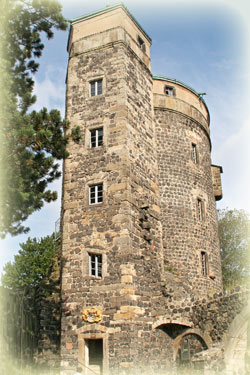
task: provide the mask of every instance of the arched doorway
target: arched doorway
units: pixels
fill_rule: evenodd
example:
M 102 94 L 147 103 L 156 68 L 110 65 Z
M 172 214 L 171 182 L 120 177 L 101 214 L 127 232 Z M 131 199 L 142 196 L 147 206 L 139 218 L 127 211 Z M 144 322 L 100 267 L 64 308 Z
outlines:
M 191 374 L 204 374 L 204 364 L 203 360 L 197 360 L 194 356 L 198 353 L 208 349 L 208 347 L 203 338 L 199 335 L 195 333 L 190 332 L 182 335 L 177 339 L 175 344 L 176 346 L 176 357 L 177 373 L 181 375 L 193 373 Z
M 171 322 L 161 320 L 155 323 L 154 327 L 154 336 L 153 338 L 155 347 L 159 348 L 155 353 L 155 360 L 157 360 L 157 372 L 161 372 L 166 374 L 175 373 L 175 348 L 173 344 L 176 338 L 191 328 L 191 326 L 186 322 L 176 323 L 178 322 Z
M 194 358 L 195 354 L 208 349 L 212 345 L 211 339 L 208 334 L 204 336 L 200 330 L 193 328 L 193 324 L 187 321 L 178 322 L 178 321 L 171 322 L 163 321 L 157 321 L 153 327 L 155 330 L 155 334 L 158 344 L 161 348 L 161 355 L 159 358 L 159 368 L 166 369 L 170 366 L 171 370 L 176 374 L 180 375 L 188 374 L 188 375 L 192 374 L 199 375 L 204 373 L 204 363 L 201 357 Z M 167 357 L 169 361 L 166 361 Z

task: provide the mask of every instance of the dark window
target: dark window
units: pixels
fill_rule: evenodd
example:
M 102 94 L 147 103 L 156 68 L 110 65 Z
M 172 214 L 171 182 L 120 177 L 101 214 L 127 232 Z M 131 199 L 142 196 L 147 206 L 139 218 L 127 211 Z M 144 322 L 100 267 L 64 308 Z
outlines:
M 146 49 L 144 40 L 138 35 L 137 39 L 138 41 L 138 43 L 141 49 L 145 52 Z
M 102 79 L 98 79 L 100 80 L 97 80 L 90 82 L 90 94 L 92 97 L 95 96 L 102 94 Z
M 89 187 L 89 204 L 95 204 L 102 203 L 103 201 L 103 184 L 97 184 Z
M 197 145 L 194 143 L 192 143 L 192 159 L 195 164 L 199 163 L 198 162 L 198 156 Z
M 206 252 L 203 252 L 202 250 L 201 255 L 201 260 L 202 270 L 202 274 L 203 276 L 207 276 L 208 272 L 207 261 L 207 256 Z
M 164 93 L 169 96 L 174 96 L 176 92 L 175 93 L 175 88 L 171 86 L 167 86 L 167 84 L 164 88 Z
M 98 254 L 89 254 L 89 275 L 97 278 L 101 278 L 102 276 L 102 255 Z
M 205 216 L 205 209 L 204 202 L 200 199 L 198 197 L 197 202 L 197 215 L 199 220 L 202 221 L 204 220 Z
M 98 129 L 94 129 L 90 130 L 90 144 L 91 148 L 98 147 L 103 145 L 103 128 L 96 128 Z

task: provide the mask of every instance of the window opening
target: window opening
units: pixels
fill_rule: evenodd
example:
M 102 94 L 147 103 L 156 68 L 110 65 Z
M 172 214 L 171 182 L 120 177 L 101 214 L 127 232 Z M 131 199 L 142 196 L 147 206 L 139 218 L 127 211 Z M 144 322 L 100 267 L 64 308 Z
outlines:
M 90 144 L 91 148 L 93 148 L 98 147 L 103 145 L 103 128 L 96 128 L 98 129 L 94 129 L 90 130 Z
M 100 79 L 90 82 L 90 93 L 91 97 L 96 96 L 102 94 L 102 79 Z
M 202 250 L 201 254 L 201 258 L 202 270 L 202 274 L 203 276 L 207 276 L 208 272 L 207 267 L 207 256 L 206 252 L 203 252 Z
M 97 184 L 89 187 L 89 204 L 95 204 L 102 203 L 103 201 L 103 184 Z
M 139 224 L 143 231 L 143 238 L 150 244 L 152 240 L 152 235 L 150 232 L 151 227 L 149 219 L 149 215 L 148 208 L 150 208 L 146 205 L 145 205 L 141 207 L 139 217 Z
M 199 163 L 198 162 L 198 159 L 197 146 L 195 143 L 192 143 L 192 159 L 195 164 Z
M 97 278 L 101 278 L 102 276 L 102 255 L 98 254 L 89 254 L 89 275 Z
M 140 48 L 145 52 L 146 49 L 144 40 L 138 35 L 137 39 L 139 44 Z
M 101 339 L 87 339 L 89 340 L 85 340 L 85 375 L 90 375 L 95 373 L 97 375 L 101 375 L 103 372 L 103 340 Z
M 171 86 L 167 86 L 167 84 L 164 88 L 164 91 L 166 95 L 170 96 L 174 96 L 175 94 L 175 88 Z
M 197 209 L 198 219 L 201 221 L 205 220 L 204 219 L 204 202 L 200 199 L 198 199 L 197 202 Z

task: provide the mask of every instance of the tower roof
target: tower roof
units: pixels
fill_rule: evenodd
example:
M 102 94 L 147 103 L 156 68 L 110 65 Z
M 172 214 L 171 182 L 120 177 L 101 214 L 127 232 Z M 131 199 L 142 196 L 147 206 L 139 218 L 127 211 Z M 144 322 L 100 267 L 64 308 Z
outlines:
M 96 17 L 114 10 L 120 8 L 122 8 L 128 16 L 136 25 L 151 44 L 152 42 L 152 41 L 150 37 L 148 35 L 143 29 L 137 21 L 129 11 L 123 3 L 117 3 L 117 4 L 110 6 L 108 6 L 104 8 L 97 11 L 93 12 L 87 14 L 71 20 L 68 20 L 71 26 L 72 25 L 77 24 L 75 23 L 81 22 L 88 19 Z

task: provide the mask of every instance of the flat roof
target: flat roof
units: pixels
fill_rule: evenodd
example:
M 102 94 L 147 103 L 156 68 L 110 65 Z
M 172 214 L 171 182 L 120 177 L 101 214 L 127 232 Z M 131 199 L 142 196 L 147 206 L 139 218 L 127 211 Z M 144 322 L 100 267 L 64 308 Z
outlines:
M 149 42 L 152 43 L 152 40 L 151 39 L 132 15 L 123 3 L 118 3 L 116 4 L 111 6 L 107 6 L 104 8 L 94 12 L 89 13 L 83 16 L 70 20 L 67 21 L 72 25 L 79 22 L 96 17 L 97 16 L 104 14 L 116 9 L 121 8 L 125 11 L 125 12 L 136 25 L 147 39 L 148 39 Z

